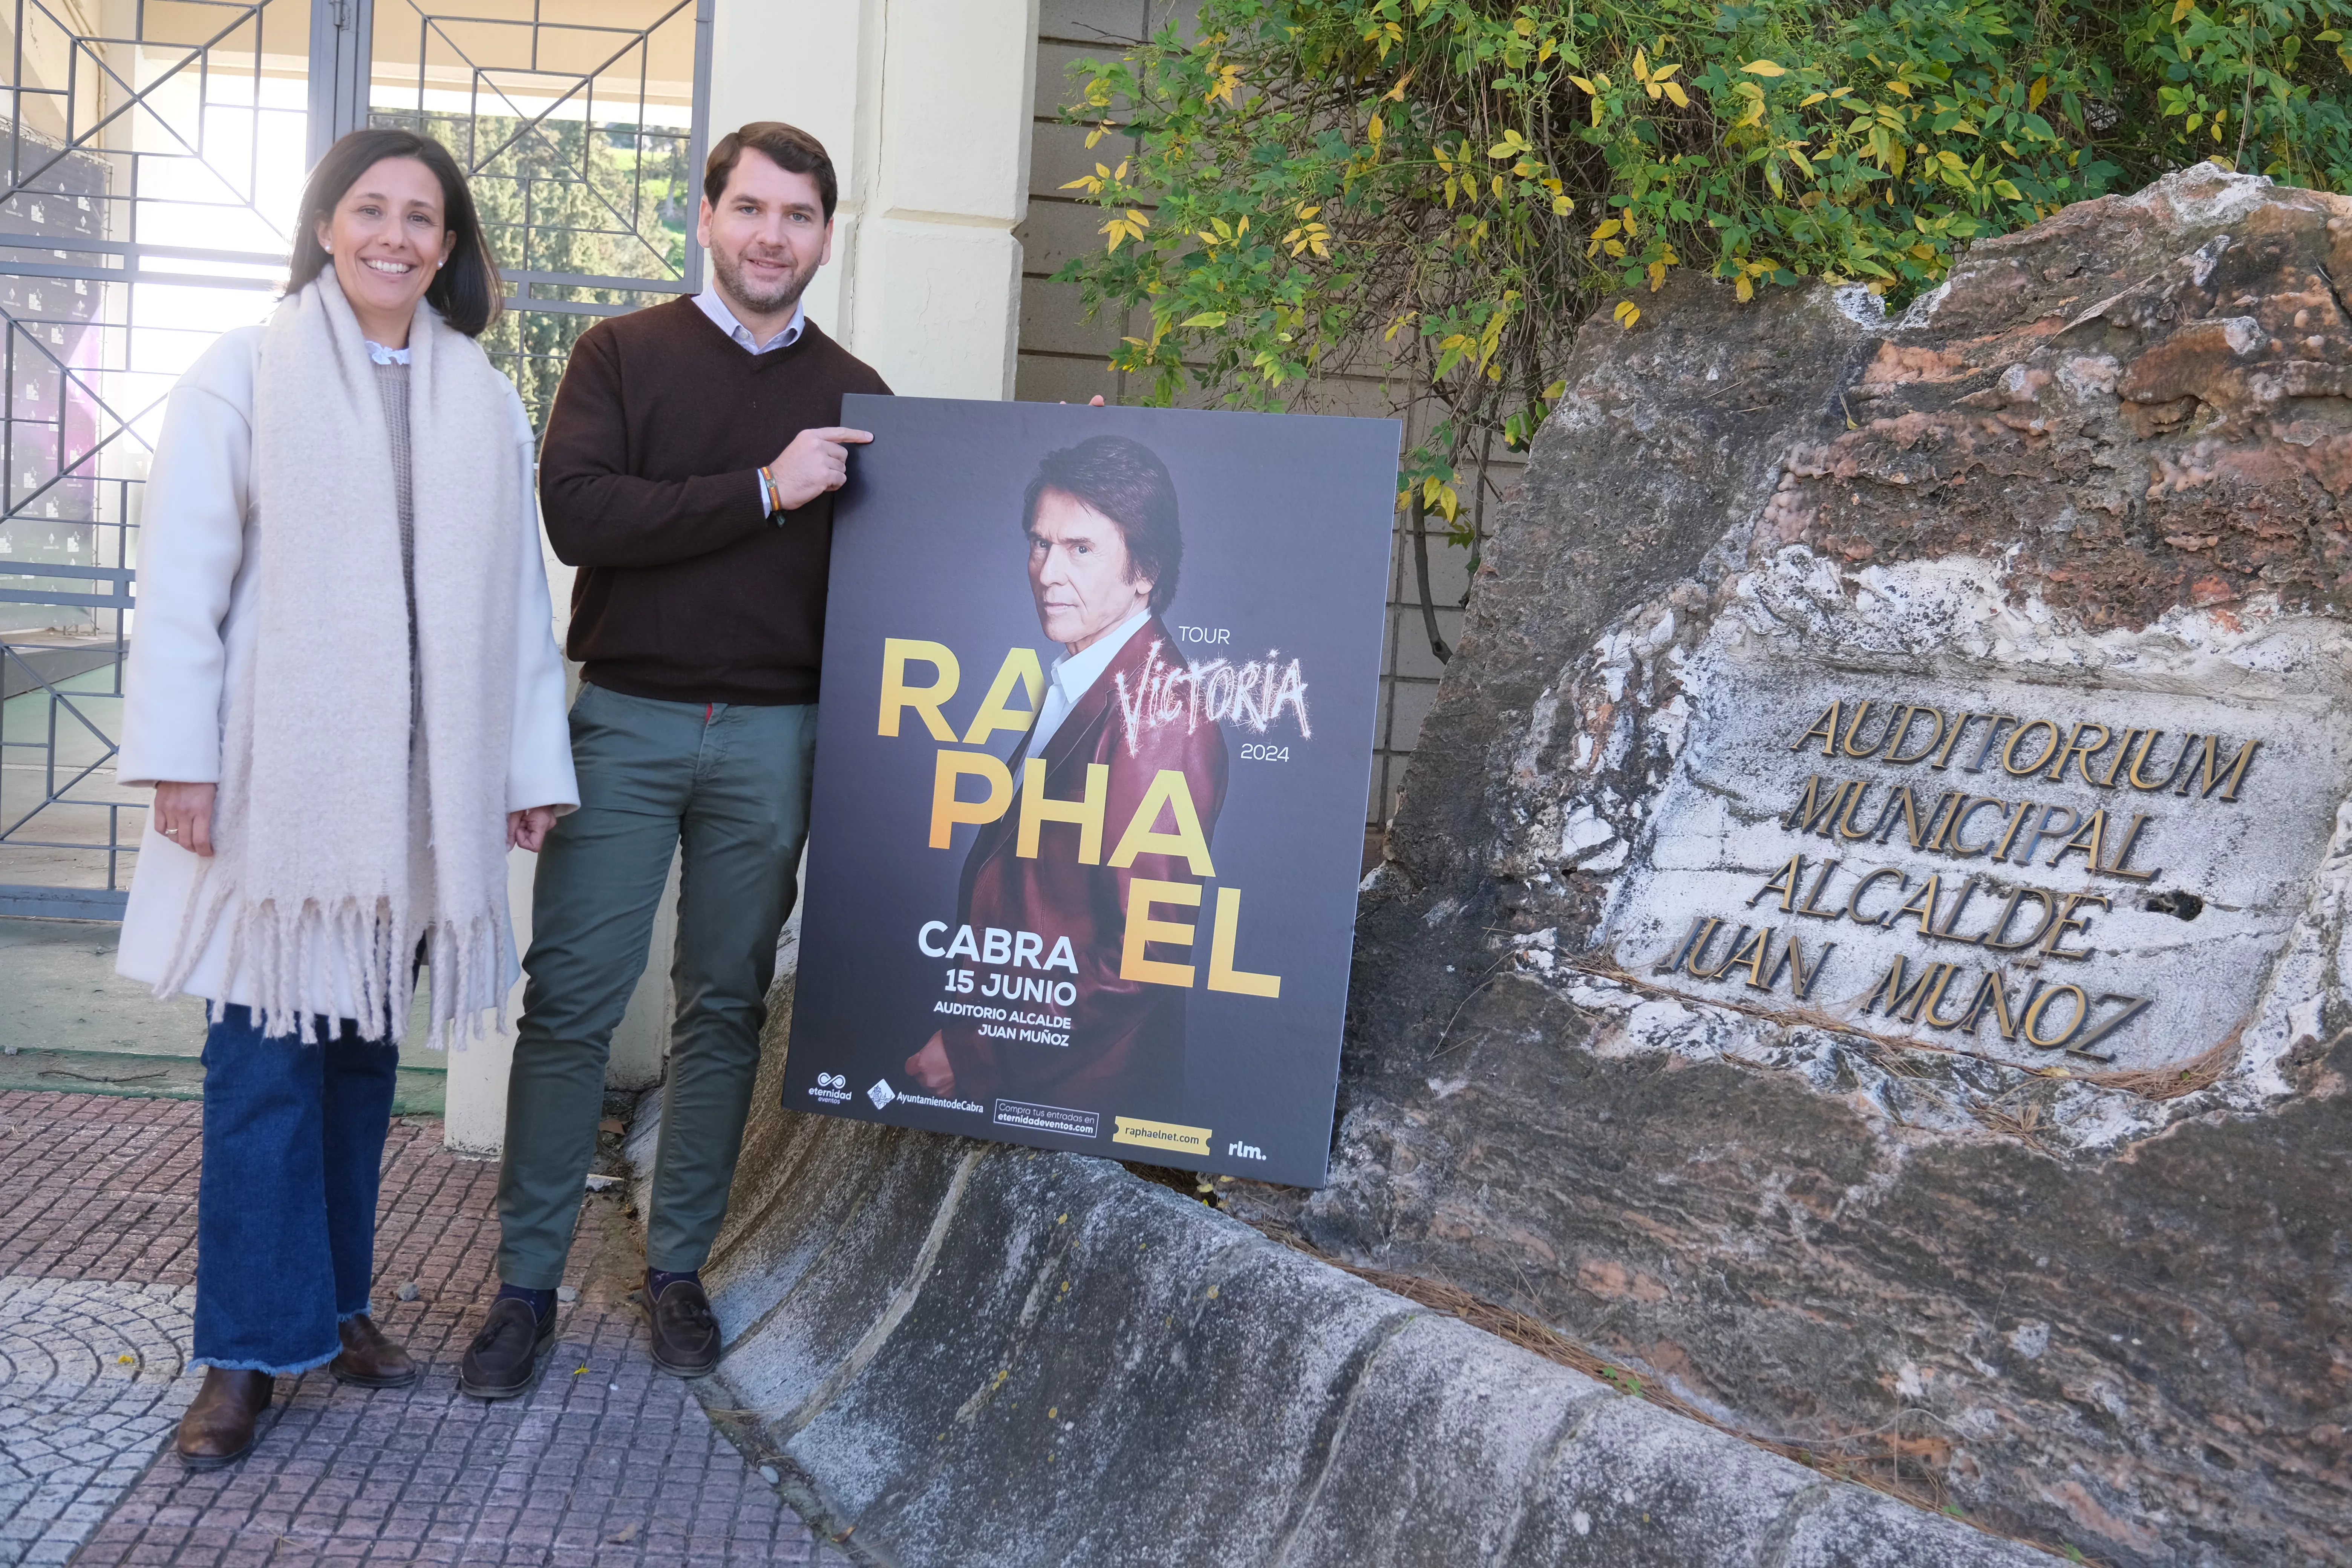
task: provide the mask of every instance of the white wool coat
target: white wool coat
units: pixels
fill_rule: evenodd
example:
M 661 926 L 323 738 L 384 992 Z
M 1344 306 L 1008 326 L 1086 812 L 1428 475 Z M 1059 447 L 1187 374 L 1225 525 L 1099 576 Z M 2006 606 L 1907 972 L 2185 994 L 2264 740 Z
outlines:
M 257 537 L 253 524 L 252 425 L 256 374 L 265 327 L 257 325 L 228 331 L 184 374 L 172 392 L 145 492 L 118 781 L 140 788 L 163 781 L 216 784 L 221 780 L 225 700 L 254 652 Z M 509 811 L 546 805 L 571 810 L 579 799 L 570 751 L 563 668 L 555 642 L 535 499 L 527 486 L 512 530 L 518 558 L 513 715 L 505 790 Z M 132 879 L 118 955 L 118 973 L 152 986 L 169 969 L 187 900 L 200 875 L 201 860 L 156 830 L 150 816 Z M 250 1005 L 256 1001 L 251 976 L 228 972 L 229 926 L 222 922 L 180 989 L 209 1000 Z M 338 1017 L 356 1016 L 360 1001 L 320 963 L 300 989 Z M 523 473 L 533 472 L 533 437 L 519 398 L 509 393 L 513 438 L 522 448 Z M 402 592 L 395 582 L 362 591 L 350 584 L 318 584 L 318 614 L 331 618 L 340 591 Z

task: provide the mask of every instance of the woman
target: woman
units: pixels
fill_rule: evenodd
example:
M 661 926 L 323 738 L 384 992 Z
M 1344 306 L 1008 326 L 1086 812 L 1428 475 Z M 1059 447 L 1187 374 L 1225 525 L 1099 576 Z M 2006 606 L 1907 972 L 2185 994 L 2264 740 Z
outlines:
M 339 1381 L 376 1388 L 413 1383 L 416 1366 L 368 1318 L 378 1173 L 418 963 L 429 965 L 431 1043 L 500 1007 L 516 967 L 505 900 L 507 848 L 537 848 L 550 823 L 577 802 L 531 486 L 531 436 L 516 394 L 474 341 L 499 311 L 499 278 L 465 181 L 444 147 L 410 132 L 368 129 L 337 142 L 309 179 L 285 298 L 267 324 L 227 332 L 171 393 L 147 490 L 119 778 L 156 789 L 124 924 L 118 968 L 163 996 L 189 993 L 208 999 L 194 1351 L 207 1375 L 179 1428 L 178 1451 L 192 1468 L 226 1466 L 248 1451 L 276 1377 L 329 1363 Z

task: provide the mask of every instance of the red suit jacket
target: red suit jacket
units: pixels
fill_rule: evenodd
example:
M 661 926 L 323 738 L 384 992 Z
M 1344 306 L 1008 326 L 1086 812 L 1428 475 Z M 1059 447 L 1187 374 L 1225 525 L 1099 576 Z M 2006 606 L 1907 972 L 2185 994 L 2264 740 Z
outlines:
M 1078 824 L 1045 820 L 1034 859 L 1016 855 L 1027 741 L 1013 755 L 1013 800 L 1001 818 L 981 826 L 961 875 L 960 923 L 1039 933 L 1048 954 L 1067 936 L 1078 970 L 1053 969 L 1045 977 L 1075 984 L 1074 1005 L 1024 1004 L 1012 1010 L 1071 1018 L 1067 1047 L 983 1036 L 973 1020 L 958 1019 L 941 1031 L 959 1095 L 991 1108 L 998 1097 L 1098 1112 L 1108 1137 L 1113 1115 L 1162 1119 L 1182 1114 L 1186 990 L 1120 978 L 1129 883 L 1136 878 L 1200 884 L 1186 857 L 1146 852 L 1123 869 L 1107 864 L 1154 778 L 1162 769 L 1181 771 L 1204 835 L 1212 837 L 1228 783 L 1228 757 L 1220 725 L 1202 717 L 1194 721 L 1182 682 L 1167 689 L 1172 718 L 1130 730 L 1120 700 L 1139 707 L 1146 683 L 1185 663 L 1158 616 L 1138 630 L 1066 715 L 1044 749 L 1046 795 L 1065 803 L 1083 798 L 1089 763 L 1109 767 L 1099 865 L 1080 863 Z M 1147 958 L 1197 966 L 1207 963 L 1212 910 L 1206 897 L 1198 910 L 1159 903 L 1153 918 L 1197 926 L 1193 948 L 1154 942 L 1144 950 Z M 1157 827 L 1172 832 L 1174 821 L 1163 807 Z M 1003 975 L 1034 975 L 1034 969 L 998 968 Z

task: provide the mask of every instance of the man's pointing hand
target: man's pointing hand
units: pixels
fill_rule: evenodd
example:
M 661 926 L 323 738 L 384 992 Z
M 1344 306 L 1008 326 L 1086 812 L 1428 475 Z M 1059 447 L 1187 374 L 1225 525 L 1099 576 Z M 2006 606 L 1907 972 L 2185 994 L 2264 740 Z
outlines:
M 871 442 L 871 433 L 848 427 L 819 427 L 802 430 L 770 466 L 783 510 L 796 510 L 822 494 L 837 489 L 845 482 L 848 446 Z

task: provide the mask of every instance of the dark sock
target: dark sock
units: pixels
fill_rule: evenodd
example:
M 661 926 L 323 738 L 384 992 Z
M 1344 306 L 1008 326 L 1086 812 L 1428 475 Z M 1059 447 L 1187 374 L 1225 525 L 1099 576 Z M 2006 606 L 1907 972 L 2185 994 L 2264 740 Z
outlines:
M 646 1272 L 646 1294 L 649 1300 L 657 1300 L 663 1290 L 675 1282 L 684 1280 L 700 1285 L 698 1270 L 673 1271 L 657 1271 L 649 1268 Z
M 501 1282 L 497 1300 L 512 1299 L 524 1301 L 530 1306 L 538 1323 L 543 1327 L 552 1316 L 557 1303 L 556 1290 L 552 1289 L 531 1289 Z

